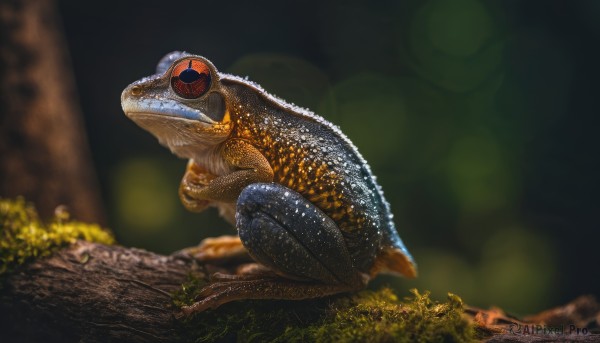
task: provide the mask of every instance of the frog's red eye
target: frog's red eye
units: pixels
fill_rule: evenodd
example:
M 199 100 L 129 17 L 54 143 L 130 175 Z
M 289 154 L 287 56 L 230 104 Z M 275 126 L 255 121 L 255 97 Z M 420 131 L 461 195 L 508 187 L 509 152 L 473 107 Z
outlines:
M 204 63 L 198 60 L 194 60 L 193 59 L 180 61 L 174 68 L 171 74 L 171 85 L 176 94 L 183 98 L 190 99 L 194 99 L 198 98 L 204 94 L 209 90 L 211 83 L 211 75 L 210 68 Z

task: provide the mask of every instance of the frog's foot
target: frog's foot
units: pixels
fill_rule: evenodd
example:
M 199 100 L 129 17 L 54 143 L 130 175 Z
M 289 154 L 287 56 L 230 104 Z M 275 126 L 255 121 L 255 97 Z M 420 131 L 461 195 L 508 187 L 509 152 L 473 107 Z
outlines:
M 221 264 L 233 262 L 237 262 L 250 261 L 251 259 L 238 236 L 225 235 L 218 237 L 203 239 L 200 244 L 197 246 L 184 249 L 176 253 L 177 255 L 190 256 L 202 262 L 206 263 Z
M 198 213 L 204 211 L 212 203 L 208 200 L 201 200 L 195 199 L 190 196 L 186 194 L 185 190 L 183 186 L 180 187 L 179 196 L 181 201 L 185 208 L 189 211 Z
M 334 284 L 312 283 L 291 280 L 280 277 L 275 277 L 271 278 L 264 278 L 258 279 L 222 281 L 212 283 L 200 291 L 199 296 L 202 299 L 191 305 L 182 307 L 182 315 L 189 315 L 209 309 L 214 309 L 226 303 L 237 300 L 250 299 L 276 299 L 299 300 L 317 298 L 344 292 L 349 292 L 363 288 L 363 286 L 358 287 L 344 284 Z
M 186 209 L 193 212 L 200 212 L 206 209 L 211 203 L 211 201 L 204 199 L 200 199 L 194 196 L 192 190 L 204 187 L 209 184 L 211 180 L 215 178 L 215 176 L 211 174 L 205 169 L 190 160 L 187 166 L 186 171 L 180 184 L 179 193 L 180 200 Z
M 270 270 L 272 274 L 255 275 L 251 277 L 232 277 L 220 275 L 200 292 L 200 299 L 196 304 L 183 308 L 185 315 L 211 308 L 215 308 L 230 301 L 245 299 L 284 299 L 295 300 L 313 298 L 364 288 L 369 278 L 354 268 L 342 234 L 335 222 L 297 192 L 277 184 L 252 184 L 242 191 L 237 204 L 237 224 L 239 235 L 244 246 L 255 260 Z

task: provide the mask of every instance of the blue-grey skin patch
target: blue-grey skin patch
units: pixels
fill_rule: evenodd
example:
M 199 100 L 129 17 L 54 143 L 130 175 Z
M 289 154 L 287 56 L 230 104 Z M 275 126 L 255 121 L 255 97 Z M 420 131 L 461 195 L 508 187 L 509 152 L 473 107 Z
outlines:
M 127 108 L 128 113 L 144 113 L 161 115 L 199 121 L 211 124 L 217 123 L 199 110 L 191 108 L 182 104 L 179 102 L 171 100 L 147 98 L 136 102 Z
M 360 284 L 361 279 L 353 266 L 341 232 L 333 220 L 298 193 L 277 183 L 256 183 L 246 187 L 238 197 L 236 220 L 239 235 L 244 245 L 256 260 L 277 272 L 291 278 L 323 282 L 329 284 L 346 284 L 354 286 Z

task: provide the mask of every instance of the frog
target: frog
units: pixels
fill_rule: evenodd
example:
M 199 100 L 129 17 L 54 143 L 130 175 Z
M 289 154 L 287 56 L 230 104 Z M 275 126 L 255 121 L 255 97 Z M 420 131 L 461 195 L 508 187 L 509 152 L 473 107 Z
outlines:
M 189 253 L 202 262 L 231 260 L 246 256 L 249 263 L 241 263 L 235 273 L 215 272 L 192 304 L 181 308 L 186 315 L 216 308 L 228 302 L 247 299 L 273 299 L 296 300 L 317 298 L 364 289 L 371 280 L 380 274 L 392 274 L 412 278 L 417 276 L 416 263 L 397 232 L 389 205 L 369 166 L 355 146 L 338 127 L 313 112 L 290 103 L 269 93 L 256 83 L 242 77 L 219 72 L 211 61 L 199 55 L 177 51 L 165 55 L 158 63 L 155 73 L 132 83 L 121 94 L 122 109 L 128 118 L 155 137 L 175 155 L 188 161 L 179 189 L 179 196 L 185 208 L 199 213 L 214 206 L 224 218 L 235 226 L 238 234 L 206 239 Z

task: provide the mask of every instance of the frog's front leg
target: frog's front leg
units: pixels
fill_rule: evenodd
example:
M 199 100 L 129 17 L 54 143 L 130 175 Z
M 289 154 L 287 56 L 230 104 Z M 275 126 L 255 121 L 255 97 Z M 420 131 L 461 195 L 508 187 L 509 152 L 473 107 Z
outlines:
M 272 168 L 262 154 L 253 146 L 240 139 L 232 139 L 222 146 L 221 155 L 228 166 L 235 171 L 226 175 L 218 176 L 212 175 L 204 168 L 190 160 L 180 186 L 180 198 L 185 207 L 190 211 L 199 212 L 203 210 L 213 202 L 235 202 L 243 188 L 252 183 L 259 182 L 271 182 L 273 178 Z M 179 254 L 193 257 L 203 262 L 217 263 L 248 260 L 246 252 L 238 236 L 224 236 L 204 239 L 198 246 L 184 249 Z
M 369 277 L 354 268 L 342 234 L 335 222 L 318 208 L 296 192 L 279 184 L 262 184 L 251 184 L 244 189 L 238 199 L 236 216 L 238 232 L 243 244 L 254 259 L 275 273 L 265 273 L 264 278 L 253 275 L 251 279 L 235 278 L 213 282 L 200 292 L 201 299 L 196 303 L 183 309 L 184 313 L 189 314 L 211 308 L 215 308 L 230 301 L 244 299 L 286 299 L 295 300 L 319 297 L 364 288 Z
M 250 184 L 260 182 L 273 182 L 273 171 L 269 163 L 259 150 L 250 144 L 241 139 L 230 139 L 222 147 L 221 155 L 224 161 L 233 171 L 230 173 L 216 177 L 206 184 L 200 184 L 192 182 L 182 182 L 181 187 L 181 193 L 192 199 L 235 203 L 243 188 Z

